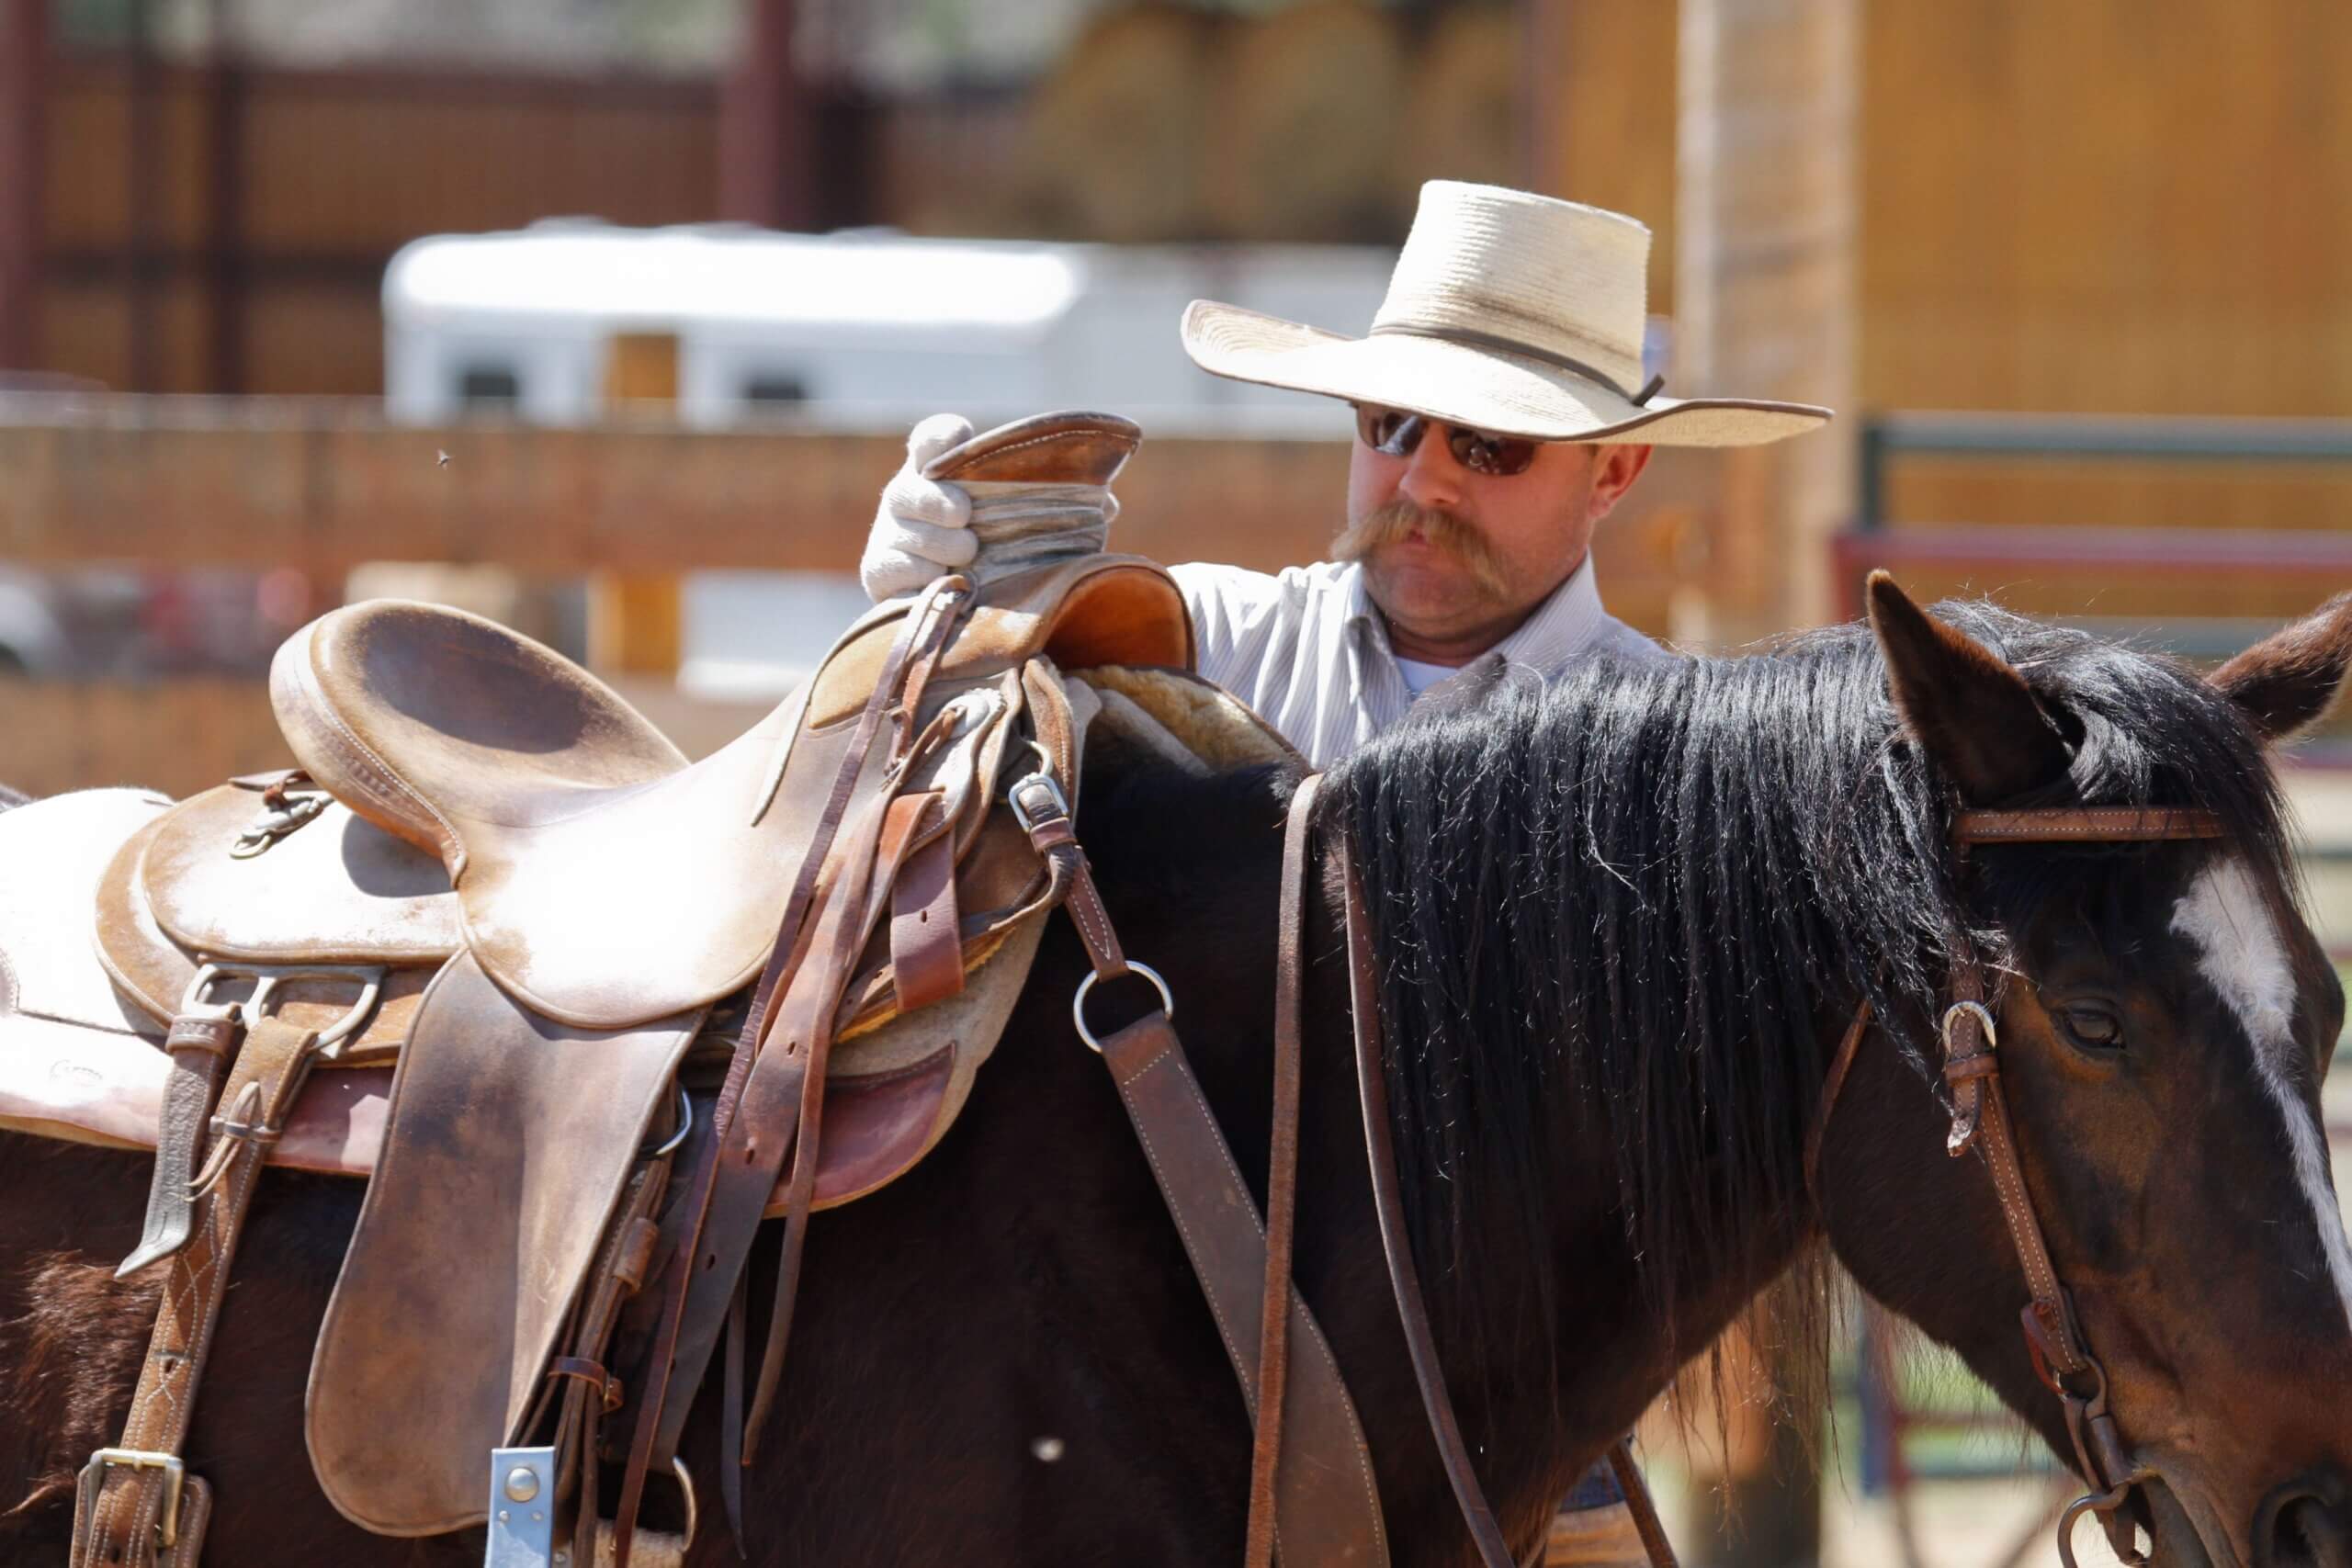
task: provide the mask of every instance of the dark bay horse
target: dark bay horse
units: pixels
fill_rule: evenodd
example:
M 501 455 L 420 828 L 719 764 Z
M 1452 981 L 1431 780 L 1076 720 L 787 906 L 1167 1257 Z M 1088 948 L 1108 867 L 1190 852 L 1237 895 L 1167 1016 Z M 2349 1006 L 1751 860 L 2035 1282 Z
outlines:
M 1484 1483 L 1521 1552 L 1571 1480 L 1770 1282 L 1796 1282 L 1775 1324 L 1817 1359 L 1825 1341 L 1824 1247 L 1875 1297 L 1959 1353 L 2064 1457 L 2075 1450 L 2017 1330 L 2028 1291 L 1981 1161 L 1949 1158 L 1932 1033 L 1957 931 L 1994 961 L 2003 1068 L 2030 1190 L 2143 1475 L 2130 1504 L 2164 1564 L 2352 1566 L 2352 1259 L 2330 1185 L 2316 1088 L 2343 1021 L 2344 995 L 2295 907 L 2285 827 L 2263 746 L 2317 719 L 2352 665 L 2352 596 L 2200 681 L 2172 664 L 1972 605 L 1924 615 L 1881 581 L 1871 631 L 1835 627 L 1750 659 L 1599 666 L 1408 725 L 1335 771 L 1322 828 L 1350 844 L 1370 912 L 1408 1210 L 1446 1367 Z M 970 1108 L 916 1171 L 814 1226 L 779 1424 L 747 1485 L 747 1558 L 755 1564 L 1217 1563 L 1238 1557 L 1248 1481 L 1247 1416 L 1215 1326 L 1106 1075 L 1072 1033 L 1068 1000 L 1086 962 L 1057 927 Z M 140 1228 L 147 1162 L 123 1154 L 0 1134 L 0 1559 L 62 1563 L 74 1470 L 118 1429 L 152 1318 L 152 1287 L 109 1279 Z M 1125 947 L 1168 975 L 1199 1076 L 1253 1184 L 1263 1179 L 1280 827 L 1293 779 L 1259 771 L 1205 779 L 1141 773 L 1088 795 L 1081 829 Z M 187 1455 L 220 1498 L 209 1548 L 215 1568 L 478 1562 L 481 1535 L 408 1542 L 369 1537 L 337 1516 L 311 1482 L 300 1429 L 309 1351 L 361 1197 L 358 1185 L 271 1171 L 256 1199 Z M 1379 1252 L 1355 1100 L 1335 881 L 1312 914 L 1296 1280 L 1326 1327 L 1363 1418 L 1397 1564 L 1472 1561 L 1421 1414 Z M 1955 862 L 1947 826 L 1960 806 L 2189 806 L 2216 814 L 2223 837 L 2187 843 L 2003 846 Z M 1820 1141 L 1817 1202 L 1804 1173 L 1831 1054 L 1859 998 L 1877 1013 Z M 701 1409 L 687 1449 L 697 1474 L 717 1466 L 716 1410 Z M 726 1562 L 736 1547 L 707 1528 L 693 1560 Z

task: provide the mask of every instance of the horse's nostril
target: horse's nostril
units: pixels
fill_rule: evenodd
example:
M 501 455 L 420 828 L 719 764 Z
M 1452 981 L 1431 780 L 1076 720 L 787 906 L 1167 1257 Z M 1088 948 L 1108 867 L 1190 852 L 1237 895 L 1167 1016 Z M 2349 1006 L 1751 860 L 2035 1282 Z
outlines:
M 2257 1536 L 2257 1562 L 2261 1568 L 2352 1568 L 2352 1518 L 2347 1518 L 2345 1510 L 2316 1493 L 2307 1492 L 2275 1501 L 2268 1529 Z

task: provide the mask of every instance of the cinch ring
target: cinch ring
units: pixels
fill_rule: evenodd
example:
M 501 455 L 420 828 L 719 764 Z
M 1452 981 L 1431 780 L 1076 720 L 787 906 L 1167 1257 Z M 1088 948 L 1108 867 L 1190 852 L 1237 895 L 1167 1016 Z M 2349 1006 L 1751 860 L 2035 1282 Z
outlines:
M 695 1122 L 691 1100 L 683 1086 L 673 1082 L 678 1095 L 679 1108 L 678 1126 L 666 1141 L 657 1147 L 639 1156 L 648 1160 L 659 1158 L 673 1152 L 684 1144 L 693 1129 Z
M 1084 1043 L 1098 1055 L 1103 1051 L 1102 1043 L 1089 1028 L 1083 1015 L 1083 1003 L 1090 991 L 1102 976 L 1091 972 L 1077 987 L 1072 1003 L 1072 1016 L 1077 1032 Z M 1126 966 L 1128 972 L 1141 976 L 1150 981 L 1159 993 L 1163 1017 L 1172 1019 L 1174 1009 L 1171 991 L 1164 979 L 1156 970 L 1142 963 L 1129 960 Z

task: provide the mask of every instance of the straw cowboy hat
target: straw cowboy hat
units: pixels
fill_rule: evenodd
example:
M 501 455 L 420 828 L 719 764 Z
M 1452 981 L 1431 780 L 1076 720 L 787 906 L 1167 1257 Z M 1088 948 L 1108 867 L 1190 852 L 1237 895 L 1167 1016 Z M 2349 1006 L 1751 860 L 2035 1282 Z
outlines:
M 1200 367 L 1225 378 L 1412 411 L 1448 423 L 1542 441 L 1620 442 L 1718 446 L 1767 443 L 1815 428 L 1832 416 L 1824 407 L 1750 399 L 1662 397 L 1641 371 L 1649 230 L 1635 220 L 1599 209 L 1496 186 L 1432 180 L 1423 186 L 1418 213 L 1368 336 L 1354 339 L 1219 302 L 1195 300 L 1181 326 L 1185 350 Z

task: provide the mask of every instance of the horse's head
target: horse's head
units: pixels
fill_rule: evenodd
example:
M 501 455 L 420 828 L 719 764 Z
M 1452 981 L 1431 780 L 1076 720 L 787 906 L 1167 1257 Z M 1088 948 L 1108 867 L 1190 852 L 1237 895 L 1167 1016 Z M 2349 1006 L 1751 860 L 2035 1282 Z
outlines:
M 2311 725 L 2334 702 L 2352 663 L 2352 594 L 2241 656 L 2204 683 L 2125 652 L 2071 670 L 2012 666 L 1991 646 L 1922 613 L 1883 577 L 1872 581 L 1871 615 L 1902 728 L 1971 808 L 2217 806 L 2219 836 L 2182 841 L 2016 844 L 1971 850 L 1959 897 L 1995 976 L 1999 1083 L 2031 1202 L 2086 1344 L 2100 1366 L 2138 1516 L 2162 1563 L 2352 1568 L 2352 1256 L 2331 1179 L 2318 1088 L 2345 1021 L 2345 992 L 2298 908 L 2259 747 Z M 2042 1387 L 2018 1322 L 2027 1280 L 1984 1160 L 1945 1157 L 1949 1112 L 1889 1051 L 1865 1048 L 1824 1154 L 1825 1209 L 1833 1244 L 1865 1288 L 1952 1347 L 2074 1465 L 2078 1451 L 2061 1403 Z M 2088 1397 L 2095 1375 L 2058 1380 Z

